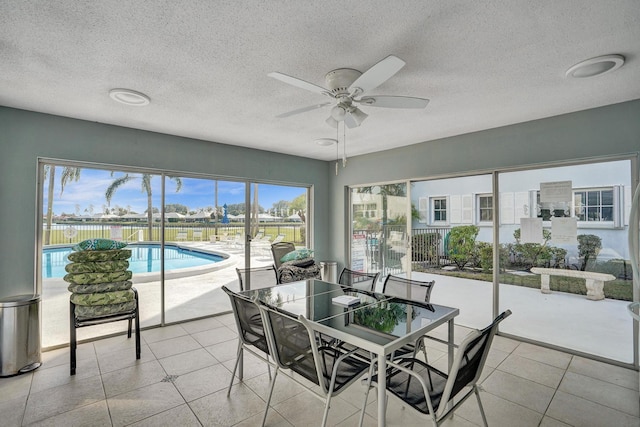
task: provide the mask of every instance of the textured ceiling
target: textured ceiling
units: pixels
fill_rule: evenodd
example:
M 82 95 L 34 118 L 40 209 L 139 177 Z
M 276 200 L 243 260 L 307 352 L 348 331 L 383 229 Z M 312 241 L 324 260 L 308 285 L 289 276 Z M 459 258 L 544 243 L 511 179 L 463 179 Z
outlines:
M 640 4 L 638 0 L 594 1 L 579 0 L 431 1 L 350 1 L 340 0 L 304 1 L 147 1 L 3 0 L 0 4 L 0 105 L 182 136 L 327 160 L 335 158 L 335 147 L 321 147 L 314 143 L 315 138 L 336 138 L 336 131 L 324 123 L 330 111 L 326 108 L 279 119 L 278 114 L 327 101 L 324 97 L 267 77 L 268 72 L 279 71 L 325 87 L 324 75 L 335 68 L 352 68 L 364 71 L 391 53 L 403 59 L 408 65 L 375 90 L 375 94 L 424 97 L 432 100 L 425 110 L 406 110 L 360 107 L 370 116 L 360 127 L 346 131 L 347 154 L 351 156 L 640 98 Z M 623 54 L 628 60 L 618 71 L 590 79 L 565 79 L 564 74 L 569 67 L 585 59 L 611 53 Z M 113 102 L 107 94 L 111 88 L 129 88 L 148 94 L 152 103 L 145 107 L 129 107 Z

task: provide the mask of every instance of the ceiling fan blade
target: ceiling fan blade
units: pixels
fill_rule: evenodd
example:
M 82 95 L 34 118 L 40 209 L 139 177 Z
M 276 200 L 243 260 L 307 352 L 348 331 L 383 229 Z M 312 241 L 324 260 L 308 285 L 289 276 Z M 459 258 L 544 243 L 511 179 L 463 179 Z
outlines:
M 286 83 L 296 87 L 300 88 L 316 93 L 326 95 L 331 95 L 327 89 L 294 77 L 284 74 L 277 72 L 270 72 L 268 76 Z
M 365 72 L 352 83 L 349 88 L 350 93 L 360 88 L 359 94 L 365 93 L 379 86 L 399 71 L 405 64 L 405 62 L 399 58 L 393 55 L 389 55 L 389 56 L 378 62 Z
M 323 103 L 305 107 L 294 110 L 277 115 L 276 118 L 284 118 L 289 117 L 294 115 L 321 108 L 332 104 L 328 101 L 327 103 Z
M 368 96 L 355 101 L 363 105 L 374 107 L 395 108 L 410 108 L 417 109 L 424 108 L 429 104 L 429 99 L 413 97 L 393 96 Z

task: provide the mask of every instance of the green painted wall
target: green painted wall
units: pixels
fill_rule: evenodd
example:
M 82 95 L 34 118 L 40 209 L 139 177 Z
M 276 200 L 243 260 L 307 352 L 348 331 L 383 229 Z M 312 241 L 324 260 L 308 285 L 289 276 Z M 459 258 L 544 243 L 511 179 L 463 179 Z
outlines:
M 332 219 L 330 252 L 340 264 L 346 260 L 345 229 L 345 186 L 434 176 L 472 171 L 488 170 L 576 159 L 590 158 L 640 152 L 640 99 L 619 104 L 457 136 L 351 158 L 346 168 L 339 171 L 339 175 L 330 174 L 331 188 L 330 202 Z
M 0 259 L 0 298 L 32 292 L 34 287 L 36 240 L 36 174 L 38 157 L 152 168 L 182 172 L 200 173 L 302 184 L 314 185 L 314 217 L 315 223 L 314 244 L 318 257 L 324 257 L 329 246 L 329 237 L 324 231 L 329 227 L 328 202 L 329 169 L 327 162 L 161 134 L 8 108 L 0 107 L 0 223 L 0 237 L 3 247 Z
M 342 268 L 345 258 L 345 186 L 353 185 L 535 164 L 640 152 L 640 100 L 628 102 L 419 144 L 348 159 L 350 164 L 335 177 L 332 163 L 119 127 L 0 107 L 0 219 L 0 233 L 4 247 L 0 263 L 0 297 L 31 292 L 34 283 L 36 182 L 37 157 L 42 157 L 125 165 L 295 183 L 314 184 L 315 246 L 317 259 L 336 259 Z

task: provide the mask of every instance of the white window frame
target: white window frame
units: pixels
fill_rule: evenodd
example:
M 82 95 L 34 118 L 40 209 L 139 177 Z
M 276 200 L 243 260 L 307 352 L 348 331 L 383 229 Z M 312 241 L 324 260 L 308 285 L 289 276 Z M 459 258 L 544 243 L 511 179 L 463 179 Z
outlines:
M 447 225 L 449 222 L 451 213 L 450 210 L 449 196 L 431 196 L 429 198 L 430 220 L 430 224 L 435 225 Z M 435 205 L 435 201 L 445 201 L 445 210 L 444 208 L 445 216 L 445 220 L 435 220 L 435 213 L 436 212 Z M 441 211 L 441 209 L 438 210 Z
M 480 225 L 493 226 L 493 205 L 494 207 L 493 198 L 493 194 L 489 193 L 480 193 L 475 195 L 475 210 L 476 224 Z M 481 203 L 481 199 L 490 198 L 491 200 L 491 206 L 488 208 L 483 208 Z M 491 217 L 487 220 L 483 220 L 481 214 L 483 209 L 485 210 L 488 209 Z
M 570 216 L 577 218 L 576 211 L 578 207 L 575 202 L 576 200 L 576 193 L 580 192 L 599 191 L 612 191 L 613 201 L 613 205 L 612 220 L 586 221 L 578 219 L 577 224 L 578 228 L 590 229 L 612 229 L 624 228 L 625 209 L 624 200 L 624 186 L 620 185 L 611 185 L 613 186 L 572 188 L 572 200 L 569 206 Z M 538 202 L 539 198 L 539 191 L 532 190 L 532 199 L 535 203 L 532 205 L 536 206 L 536 212 L 531 216 L 536 217 L 538 212 L 541 208 Z M 544 221 L 545 226 L 551 223 L 549 220 Z

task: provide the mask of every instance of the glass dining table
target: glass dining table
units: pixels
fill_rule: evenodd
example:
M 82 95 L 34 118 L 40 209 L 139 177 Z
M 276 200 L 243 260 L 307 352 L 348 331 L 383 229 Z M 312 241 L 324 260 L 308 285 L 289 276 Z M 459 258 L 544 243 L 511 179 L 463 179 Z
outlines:
M 297 317 L 301 315 L 315 323 L 315 329 L 330 337 L 360 348 L 376 355 L 378 364 L 378 426 L 384 426 L 386 419 L 385 391 L 387 358 L 406 344 L 414 344 L 421 336 L 446 323 L 448 324 L 448 362 L 450 368 L 453 362 L 454 325 L 453 320 L 459 313 L 459 309 L 433 304 L 403 299 L 383 294 L 359 290 L 341 285 L 314 279 L 310 279 L 254 290 L 247 290 L 239 293 L 277 308 Z M 352 301 L 339 301 L 346 297 Z

